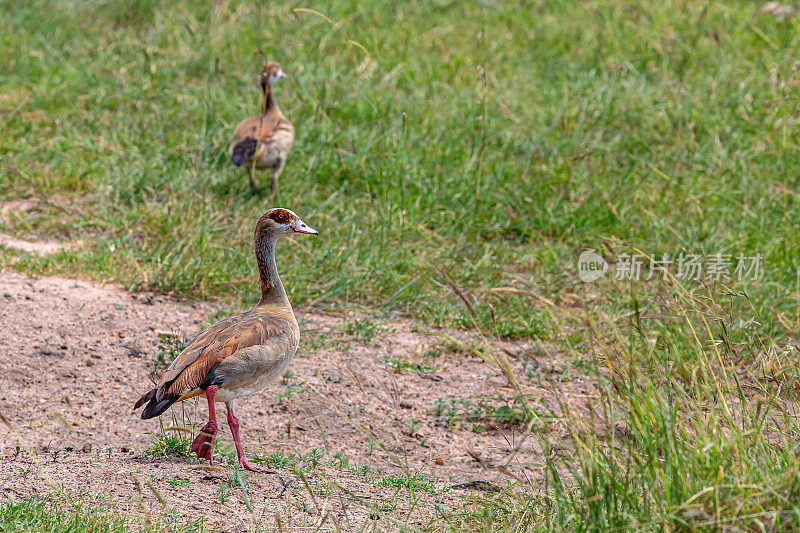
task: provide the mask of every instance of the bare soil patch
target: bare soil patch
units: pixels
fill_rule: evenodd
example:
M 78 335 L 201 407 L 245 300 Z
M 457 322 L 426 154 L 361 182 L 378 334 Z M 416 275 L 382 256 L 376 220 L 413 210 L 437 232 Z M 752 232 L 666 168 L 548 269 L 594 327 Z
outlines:
M 0 247 L 4 247 L 21 251 L 28 253 L 34 253 L 40 255 L 50 255 L 72 247 L 71 246 L 54 241 L 43 240 L 33 241 L 22 240 L 0 232 Z
M 448 348 L 478 342 L 462 332 L 419 331 L 412 321 L 297 310 L 303 337 L 289 376 L 263 392 L 236 403 L 246 450 L 251 457 L 264 457 L 279 452 L 291 462 L 279 476 L 240 473 L 230 467 L 206 469 L 197 460 L 149 456 L 146 452 L 163 432 L 157 420 L 144 421 L 131 411 L 132 404 L 148 387 L 158 346 L 158 333 L 168 330 L 191 337 L 212 321 L 219 305 L 177 300 L 161 295 L 127 292 L 116 286 L 55 277 L 33 279 L 13 271 L 0 272 L 0 481 L 5 499 L 18 500 L 36 494 L 56 492 L 77 497 L 101 497 L 104 505 L 134 515 L 185 520 L 204 519 L 206 524 L 236 530 L 258 524 L 275 526 L 280 515 L 284 525 L 357 528 L 370 521 L 389 529 L 397 520 L 423 524 L 437 515 L 436 507 L 463 500 L 465 491 L 451 487 L 480 480 L 503 486 L 508 482 L 536 485 L 544 465 L 533 438 L 519 446 L 522 426 L 496 422 L 489 416 L 477 421 L 465 413 L 476 405 L 512 406 L 513 391 L 499 368 L 470 353 Z M 196 431 L 207 420 L 205 402 L 189 401 L 163 417 L 164 426 L 180 426 Z M 524 369 L 521 358 L 510 358 L 514 373 L 540 396 L 539 408 L 558 411 L 556 398 Z M 234 457 L 222 409 L 217 465 Z M 591 384 L 578 375 L 561 382 L 562 394 L 583 396 Z M 536 364 L 541 372 L 557 374 L 566 363 L 552 353 Z M 511 353 L 524 352 L 526 346 L 507 343 L 504 347 Z M 515 457 L 505 473 L 498 467 Z
M 54 254 L 62 251 L 76 248 L 81 243 L 73 242 L 62 242 L 50 239 L 45 239 L 27 240 L 18 238 L 0 231 L 0 247 L 21 251 L 26 253 L 44 256 Z M 0 223 L 16 217 L 23 217 L 30 211 L 35 209 L 45 202 L 39 200 L 28 198 L 30 199 L 20 199 L 4 202 L 0 202 Z M 52 202 L 57 200 L 54 197 L 48 204 L 53 205 Z

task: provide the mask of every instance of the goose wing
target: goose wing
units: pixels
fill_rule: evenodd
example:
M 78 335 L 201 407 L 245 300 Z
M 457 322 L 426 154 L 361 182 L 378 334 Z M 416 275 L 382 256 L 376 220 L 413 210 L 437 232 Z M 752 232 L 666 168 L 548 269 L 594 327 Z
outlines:
M 168 402 L 170 405 L 181 398 L 184 394 L 199 388 L 210 378 L 215 367 L 238 351 L 253 346 L 267 344 L 272 340 L 288 334 L 292 327 L 291 323 L 285 319 L 250 311 L 243 314 L 227 318 L 213 325 L 199 334 L 181 353 L 171 364 L 162 376 L 156 388 L 145 394 L 135 405 L 134 410 L 148 401 L 155 404 Z
M 261 142 L 267 142 L 280 130 L 291 126 L 288 120 L 281 115 L 269 115 L 254 116 L 243 120 L 236 128 L 233 141 L 233 146 L 245 139 L 257 139 Z

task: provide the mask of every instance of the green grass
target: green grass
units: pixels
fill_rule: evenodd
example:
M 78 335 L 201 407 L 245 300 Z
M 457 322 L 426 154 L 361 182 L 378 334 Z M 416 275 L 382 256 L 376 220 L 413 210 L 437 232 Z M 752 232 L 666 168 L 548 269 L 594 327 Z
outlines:
M 342 3 L 140 2 L 0 3 L 0 57 L 7 58 L 0 82 L 0 197 L 39 199 L 35 208 L 0 221 L 0 230 L 28 239 L 41 235 L 84 241 L 81 248 L 44 258 L 0 250 L 0 264 L 31 272 L 117 280 L 130 288 L 162 291 L 188 297 L 228 297 L 245 307 L 257 297 L 251 236 L 255 220 L 267 207 L 265 194 L 251 195 L 245 177 L 230 166 L 225 149 L 234 124 L 259 106 L 254 76 L 264 58 L 279 60 L 291 77 L 277 87 L 277 100 L 298 131 L 283 177 L 277 204 L 292 208 L 321 233 L 319 238 L 286 239 L 279 247 L 279 268 L 294 303 L 312 308 L 360 304 L 408 313 L 431 325 L 460 325 L 493 336 L 520 338 L 570 356 L 571 371 L 596 375 L 600 397 L 590 419 L 565 403 L 564 437 L 533 416 L 531 441 L 548 453 L 543 492 L 505 491 L 441 518 L 452 528 L 651 529 L 800 528 L 796 406 L 799 377 L 792 343 L 800 326 L 797 274 L 799 209 L 800 73 L 795 62 L 800 22 L 794 17 L 780 23 L 751 2 L 530 2 Z M 626 253 L 763 255 L 763 278 L 751 283 L 622 282 L 610 276 L 588 285 L 576 277 L 577 257 L 591 248 L 613 261 Z M 346 330 L 368 342 L 376 329 L 362 318 Z M 535 403 L 523 384 L 517 384 L 517 401 Z
M 103 506 L 101 502 L 65 500 L 53 495 L 35 497 L 16 503 L 7 503 L 0 507 L 0 531 L 7 533 L 74 533 L 90 531 L 94 533 L 126 533 L 130 531 L 151 532 L 163 532 L 206 531 L 201 521 L 186 524 L 166 523 L 140 523 L 113 513 Z
M 280 246 L 280 267 L 295 303 L 349 301 L 403 308 L 435 323 L 474 323 L 451 287 L 460 286 L 473 303 L 476 320 L 486 329 L 510 336 L 552 334 L 552 323 L 523 296 L 487 291 L 525 281 L 546 294 L 575 289 L 574 264 L 583 247 L 612 249 L 615 254 L 637 247 L 649 252 L 763 253 L 770 282 L 751 288 L 760 305 L 793 310 L 794 258 L 798 254 L 796 177 L 788 170 L 798 158 L 795 114 L 794 26 L 755 16 L 751 2 L 709 6 L 699 3 L 629 5 L 623 2 L 597 3 L 461 4 L 385 6 L 377 2 L 310 5 L 335 23 L 280 3 L 138 3 L 136 8 L 96 9 L 76 1 L 53 5 L 4 2 L 2 53 L 10 59 L 0 84 L 4 110 L 0 188 L 5 197 L 57 198 L 4 225 L 16 235 L 44 234 L 85 239 L 89 248 L 44 260 L 4 253 L 4 260 L 31 271 L 76 274 L 120 280 L 129 287 L 169 291 L 188 296 L 236 294 L 250 301 L 257 295 L 250 238 L 256 217 L 267 208 L 264 196 L 251 196 L 244 177 L 229 165 L 225 149 L 234 123 L 258 108 L 253 76 L 264 55 L 282 62 L 291 77 L 278 87 L 278 102 L 297 127 L 297 140 L 281 182 L 280 204 L 294 209 L 323 233 L 319 239 L 299 238 Z
M 377 485 L 384 487 L 389 487 L 394 488 L 403 487 L 413 491 L 420 490 L 432 494 L 436 493 L 436 487 L 432 480 L 426 475 L 420 473 L 416 473 L 407 477 L 385 476 L 377 481 Z
M 191 416 L 182 405 L 180 419 L 178 417 L 177 410 L 170 411 L 170 420 L 165 425 L 165 417 L 162 416 L 158 418 L 160 430 L 158 434 L 153 434 L 154 439 L 150 446 L 145 452 L 148 455 L 156 457 L 168 457 L 176 459 L 183 459 L 196 457 L 190 449 L 193 436 Z M 164 345 L 163 340 L 159 345 L 159 358 L 164 353 L 162 349 Z
M 146 453 L 153 456 L 161 456 L 177 458 L 189 458 L 194 455 L 190 452 L 190 441 L 180 435 L 164 433 L 155 439 Z
M 191 484 L 191 480 L 187 479 L 179 478 L 175 477 L 171 477 L 169 478 L 163 478 L 163 480 L 172 485 L 179 486 L 187 486 Z
M 769 338 L 762 323 L 744 320 L 741 313 L 728 314 L 734 301 L 745 299 L 740 293 L 714 303 L 703 290 L 671 297 L 647 293 L 648 311 L 660 318 L 647 318 L 638 313 L 623 320 L 623 327 L 599 321 L 585 326 L 584 334 L 595 337 L 596 350 L 571 350 L 575 364 L 597 375 L 600 397 L 577 411 L 564 401 L 568 438 L 551 431 L 536 416 L 532 424 L 545 427 L 532 433 L 546 460 L 544 494 L 515 490 L 482 502 L 470 521 L 495 512 L 497 526 L 509 529 L 588 529 L 587 523 L 598 530 L 671 529 L 696 531 L 750 529 L 795 530 L 800 524 L 800 460 L 800 448 L 795 437 L 800 428 L 795 414 L 800 381 L 794 348 Z

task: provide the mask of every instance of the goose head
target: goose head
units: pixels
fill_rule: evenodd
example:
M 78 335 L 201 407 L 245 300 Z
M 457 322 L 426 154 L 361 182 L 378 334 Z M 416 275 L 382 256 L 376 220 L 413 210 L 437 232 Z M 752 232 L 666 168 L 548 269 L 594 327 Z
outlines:
M 259 79 L 261 85 L 265 90 L 268 86 L 271 88 L 275 82 L 279 79 L 287 77 L 287 75 L 282 69 L 280 65 L 277 62 L 269 61 L 262 67 Z
M 263 240 L 274 240 L 284 235 L 295 233 L 318 235 L 318 231 L 310 227 L 300 219 L 300 217 L 290 210 L 283 208 L 273 208 L 264 213 L 259 219 L 256 225 L 254 238 L 258 241 Z

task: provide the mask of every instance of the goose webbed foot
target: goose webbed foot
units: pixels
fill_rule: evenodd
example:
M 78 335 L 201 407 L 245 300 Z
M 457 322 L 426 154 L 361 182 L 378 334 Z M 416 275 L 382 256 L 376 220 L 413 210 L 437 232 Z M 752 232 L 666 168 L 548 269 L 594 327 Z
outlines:
M 212 453 L 218 429 L 217 424 L 210 421 L 201 429 L 200 432 L 191 444 L 190 450 L 196 454 L 199 459 L 207 459 L 211 464 L 212 460 Z
M 201 430 L 191 445 L 190 450 L 196 454 L 199 459 L 207 459 L 212 464 L 212 453 L 218 429 L 214 401 L 214 395 L 220 386 L 214 385 L 207 387 L 205 393 L 208 404 L 209 414 L 209 421 Z

